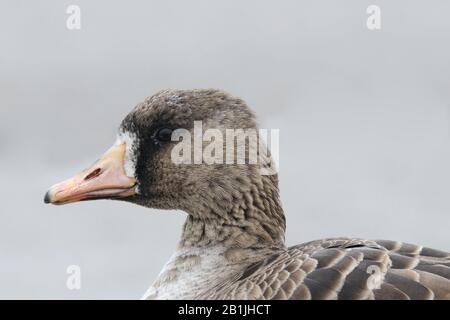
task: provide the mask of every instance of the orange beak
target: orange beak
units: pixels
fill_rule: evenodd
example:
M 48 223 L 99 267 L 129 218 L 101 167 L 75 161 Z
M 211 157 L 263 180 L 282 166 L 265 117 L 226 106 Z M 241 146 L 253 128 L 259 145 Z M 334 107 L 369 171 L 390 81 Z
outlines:
M 115 145 L 108 150 L 94 165 L 71 178 L 52 186 L 45 195 L 44 203 L 63 204 L 85 200 L 128 197 L 136 194 L 136 180 L 126 175 L 124 168 L 124 164 L 126 145 L 125 144 Z

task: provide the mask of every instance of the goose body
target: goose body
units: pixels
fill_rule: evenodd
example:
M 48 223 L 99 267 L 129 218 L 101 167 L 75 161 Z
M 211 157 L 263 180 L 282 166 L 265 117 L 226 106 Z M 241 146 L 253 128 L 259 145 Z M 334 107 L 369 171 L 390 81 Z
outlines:
M 449 287 L 450 272 L 450 262 L 448 253 L 401 242 L 381 240 L 374 241 L 344 238 L 319 240 L 287 248 L 258 253 L 250 253 L 250 259 L 244 258 L 236 264 L 226 258 L 226 251 L 214 250 L 209 253 L 180 252 L 175 254 L 163 270 L 157 280 L 142 299 L 295 299 L 299 300 L 320 299 L 397 299 L 401 300 L 418 299 L 450 299 Z
M 133 109 L 122 122 L 115 145 L 91 167 L 72 178 L 52 186 L 45 196 L 45 202 L 60 204 L 93 199 L 112 199 L 128 201 L 151 208 L 183 210 L 188 214 L 177 249 L 146 293 L 143 299 L 450 299 L 450 253 L 396 241 L 343 238 L 324 239 L 287 247 L 284 240 L 285 219 L 278 192 L 278 179 L 276 174 L 262 174 L 260 168 L 270 162 L 270 156 L 261 155 L 262 163 L 173 163 L 174 135 L 178 128 L 194 133 L 194 121 L 202 121 L 204 130 L 213 129 L 223 132 L 229 129 L 257 129 L 253 113 L 243 101 L 219 90 L 201 89 L 197 90 L 164 90 L 148 98 Z

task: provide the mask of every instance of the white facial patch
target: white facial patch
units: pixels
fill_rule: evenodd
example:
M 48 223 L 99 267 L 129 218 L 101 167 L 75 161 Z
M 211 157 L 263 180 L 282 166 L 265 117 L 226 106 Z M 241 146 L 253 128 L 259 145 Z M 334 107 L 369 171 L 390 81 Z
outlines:
M 135 152 L 136 148 L 135 141 L 136 143 L 136 135 L 127 131 L 120 131 L 118 135 L 116 140 L 115 145 L 125 144 L 126 148 L 124 160 L 124 170 L 127 176 L 134 178 L 135 176 L 135 168 L 136 156 Z

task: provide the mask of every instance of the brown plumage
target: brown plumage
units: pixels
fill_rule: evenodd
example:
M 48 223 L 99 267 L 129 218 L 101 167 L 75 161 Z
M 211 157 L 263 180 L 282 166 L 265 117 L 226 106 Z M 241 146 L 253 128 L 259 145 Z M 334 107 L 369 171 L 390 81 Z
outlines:
M 177 250 L 144 297 L 151 299 L 450 299 L 450 255 L 446 252 L 394 241 L 339 238 L 319 240 L 287 248 L 284 243 L 285 219 L 279 197 L 277 175 L 262 175 L 260 168 L 270 162 L 270 158 L 263 157 L 260 164 L 186 164 L 176 164 L 170 159 L 175 143 L 166 137 L 181 127 L 194 134 L 194 121 L 202 121 L 203 130 L 216 129 L 223 133 L 228 129 L 257 129 L 253 113 L 243 101 L 219 90 L 207 89 L 203 90 L 164 90 L 150 97 L 136 107 L 122 122 L 118 142 L 91 168 L 84 171 L 73 179 L 54 186 L 47 193 L 44 201 L 58 204 L 100 198 L 120 199 L 153 208 L 184 210 L 188 215 Z
M 384 240 L 372 241 L 356 239 L 336 238 L 315 241 L 295 246 L 276 252 L 271 256 L 255 263 L 244 269 L 236 279 L 226 284 L 221 290 L 210 293 L 203 298 L 224 299 L 230 298 L 249 299 L 298 299 L 302 300 L 319 299 L 399 299 L 403 300 L 416 299 L 450 299 L 450 257 L 448 253 L 405 243 Z

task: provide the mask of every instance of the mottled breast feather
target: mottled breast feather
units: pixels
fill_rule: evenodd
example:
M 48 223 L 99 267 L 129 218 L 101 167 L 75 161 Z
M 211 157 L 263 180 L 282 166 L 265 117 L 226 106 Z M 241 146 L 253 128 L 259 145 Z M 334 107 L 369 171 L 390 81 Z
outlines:
M 212 299 L 365 299 L 381 300 L 386 299 L 450 299 L 450 257 L 449 253 L 415 245 L 395 241 L 381 240 L 374 241 L 357 239 L 336 238 L 309 242 L 282 250 L 259 262 L 252 264 L 221 288 L 216 288 L 203 298 Z

